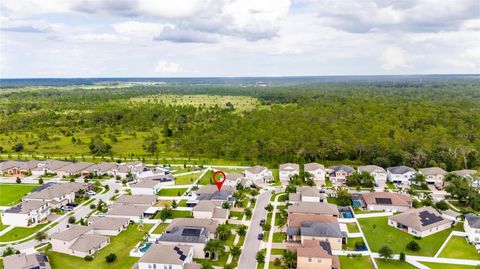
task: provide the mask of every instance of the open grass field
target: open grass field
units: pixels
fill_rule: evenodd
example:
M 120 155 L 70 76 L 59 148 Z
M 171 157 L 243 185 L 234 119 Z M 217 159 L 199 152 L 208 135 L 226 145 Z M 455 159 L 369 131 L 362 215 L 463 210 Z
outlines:
M 198 172 L 193 173 L 186 175 L 178 176 L 174 176 L 175 178 L 175 185 L 186 185 L 191 184 L 199 177 L 200 173 L 200 171 Z
M 213 107 L 217 106 L 223 108 L 229 102 L 233 105 L 234 109 L 239 112 L 248 111 L 260 106 L 260 102 L 255 98 L 247 96 L 230 96 L 208 95 L 185 95 L 163 94 L 155 95 L 132 98 L 130 100 L 134 102 L 139 102 L 162 103 L 181 106 L 188 105 L 198 107 Z
M 31 235 L 39 230 L 48 224 L 49 223 L 44 223 L 46 224 L 42 224 L 36 225 L 37 226 L 31 228 L 17 227 L 14 228 L 1 236 L 0 237 L 0 243 L 3 242 L 7 242 L 22 239 L 27 237 Z
M 109 245 L 95 254 L 95 258 L 91 261 L 86 261 L 82 258 L 72 256 L 51 251 L 46 251 L 53 269 L 68 269 L 91 268 L 100 269 L 107 268 L 130 269 L 139 258 L 129 256 L 129 253 L 142 238 L 147 231 L 152 227 L 152 224 L 145 224 L 142 232 L 137 229 L 138 225 L 130 225 L 125 231 L 121 232 L 118 236 L 110 237 L 111 241 Z M 107 263 L 104 257 L 111 253 L 115 253 L 117 256 L 117 260 L 112 263 Z
M 452 236 L 449 240 L 447 244 L 438 257 L 447 258 L 467 259 L 476 260 L 480 260 L 480 254 L 476 251 L 475 247 L 471 245 L 466 242 L 465 238 L 457 236 Z
M 0 206 L 11 206 L 16 204 L 20 202 L 23 196 L 30 192 L 39 186 L 41 186 L 37 184 L 0 184 Z
M 159 196 L 180 196 L 188 189 L 186 188 L 173 188 L 165 189 L 167 188 L 163 188 L 156 194 Z
M 368 256 L 346 257 L 348 256 L 339 256 L 341 266 L 339 266 L 343 269 L 369 269 L 373 268 L 373 266 L 370 260 L 370 257 Z
M 407 262 L 403 262 L 398 260 L 389 260 L 387 261 L 383 259 L 377 259 L 375 260 L 379 268 L 380 269 L 415 269 L 416 267 Z
M 343 248 L 345 250 L 355 250 L 355 243 L 358 242 L 364 242 L 362 237 L 357 237 L 359 238 L 348 238 L 347 243 L 348 244 L 343 245 L 342 249 Z
M 387 225 L 387 217 L 376 217 L 374 218 L 367 218 L 359 219 L 359 222 L 362 228 L 364 234 L 372 251 L 378 252 L 378 251 L 382 246 L 387 245 L 391 248 L 394 253 L 398 253 L 403 252 L 409 255 L 430 256 L 434 256 L 443 243 L 445 241 L 452 230 L 462 230 L 461 226 L 457 225 L 456 227 L 445 230 L 418 240 L 411 235 Z M 417 241 L 421 248 L 419 251 L 414 252 L 407 249 L 406 245 L 413 240 Z
M 474 269 L 478 268 L 478 267 L 466 265 L 446 264 L 444 263 L 437 263 L 425 262 L 420 263 L 431 268 L 432 269 Z
M 197 184 L 200 185 L 208 185 L 213 184 L 215 183 L 211 180 L 212 178 L 213 172 L 210 170 L 209 170 L 198 180 Z

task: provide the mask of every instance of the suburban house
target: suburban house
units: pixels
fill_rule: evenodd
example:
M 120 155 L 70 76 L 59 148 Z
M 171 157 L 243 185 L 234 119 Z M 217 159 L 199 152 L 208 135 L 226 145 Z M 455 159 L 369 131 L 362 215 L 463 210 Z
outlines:
M 467 169 L 463 169 L 463 170 L 452 171 L 452 173 L 458 176 L 462 177 L 466 179 L 471 180 L 471 185 L 475 187 L 480 187 L 480 172 L 476 170 Z M 474 177 L 476 174 L 478 178 L 474 179 Z
M 436 185 L 443 186 L 444 181 L 447 174 L 447 172 L 441 168 L 437 167 L 431 167 L 429 168 L 423 168 L 419 169 L 419 173 L 425 176 L 427 183 Z
M 312 240 L 329 241 L 334 250 L 342 250 L 342 243 L 344 243 L 347 237 L 347 234 L 342 232 L 337 218 L 329 215 L 318 215 L 303 213 L 294 213 L 289 215 L 287 221 L 287 228 L 286 232 L 287 236 L 287 241 L 294 242 L 299 242 L 303 243 L 306 240 Z
M 23 227 L 29 227 L 34 226 L 46 220 L 51 211 L 48 202 L 35 200 L 30 200 L 26 201 L 23 201 L 17 205 L 8 209 L 4 210 L 2 213 L 2 221 L 4 225 L 9 225 Z
M 297 247 L 294 251 L 297 255 L 297 269 L 340 269 L 340 262 L 338 256 L 333 255 L 331 245 L 329 241 L 309 240 L 305 240 L 301 246 Z
M 321 164 L 319 164 L 314 162 L 312 163 L 308 163 L 304 165 L 304 171 L 310 174 L 312 176 L 314 180 L 325 181 L 325 177 L 326 173 L 325 167 Z
M 366 210 L 379 211 L 401 212 L 405 212 L 409 210 L 412 206 L 412 198 L 409 196 L 401 194 L 390 192 L 371 192 L 367 193 L 360 193 L 360 203 Z
M 359 166 L 357 169 L 359 173 L 366 172 L 373 176 L 376 183 L 385 183 L 387 179 L 387 171 L 383 168 L 379 166 L 373 165 L 367 165 L 365 166 Z
M 200 269 L 201 265 L 193 262 L 194 247 L 187 245 L 179 245 L 179 246 L 160 244 L 153 244 L 147 251 L 139 260 L 135 268 L 142 269 L 150 269 L 154 268 L 161 269 Z
M 224 186 L 237 186 L 237 184 L 241 184 L 244 186 L 244 184 L 242 184 L 242 180 L 245 180 L 245 183 L 249 182 L 249 186 L 252 185 L 253 182 L 250 180 L 246 179 L 244 175 L 241 173 L 237 173 L 234 172 L 226 174 L 226 179 L 224 183 Z M 245 187 L 247 187 L 246 185 Z
M 94 163 L 84 162 L 76 162 L 70 164 L 66 166 L 61 167 L 54 171 L 60 176 L 74 176 L 78 175 L 83 176 L 88 176 L 90 173 L 88 169 L 88 168 L 93 166 L 95 165 Z
M 143 170 L 138 172 L 135 177 L 138 179 L 143 179 L 158 176 L 164 176 L 171 173 L 170 172 L 170 171 L 166 169 L 158 167 L 156 167 L 152 169 L 143 169 Z
M 130 184 L 130 187 L 132 195 L 156 195 L 164 184 L 160 181 L 149 179 L 145 179 L 132 184 Z
M 410 210 L 406 212 L 396 215 L 390 216 L 388 219 L 388 225 L 404 231 L 415 236 L 424 237 L 441 231 L 450 228 L 454 222 L 454 221 L 446 219 L 435 209 L 432 207 L 424 207 Z
M 155 212 L 149 212 L 150 206 L 145 206 L 125 204 L 120 204 L 116 203 L 112 205 L 111 205 L 109 209 L 104 215 L 109 217 L 116 218 L 127 218 L 131 221 L 136 222 L 138 222 L 144 218 L 148 215 L 155 214 L 156 209 Z
M 107 175 L 112 177 L 117 175 L 116 174 L 118 164 L 111 162 L 103 162 L 96 164 L 87 168 L 87 171 L 91 174 L 98 176 Z
M 307 202 L 299 202 L 297 203 L 292 205 L 287 208 L 287 210 L 288 214 L 295 213 L 315 214 L 320 215 L 326 215 L 338 217 L 340 215 L 337 206 L 334 204 L 325 203 Z
M 108 217 L 92 216 L 88 222 L 88 226 L 93 228 L 95 234 L 110 236 L 115 236 L 127 228 L 129 224 L 129 218 L 116 218 Z
M 61 206 L 70 203 L 74 203 L 76 195 L 78 195 L 81 190 L 86 191 L 90 189 L 90 184 L 86 183 L 69 182 L 67 183 L 47 183 L 37 188 L 23 198 L 24 201 L 39 201 L 48 202 L 51 208 L 57 208 Z
M 6 269 L 51 269 L 51 266 L 49 262 L 48 258 L 46 254 L 42 252 L 36 253 L 28 254 L 24 253 L 7 256 L 3 258 L 3 267 Z
M 396 167 L 391 167 L 387 168 L 387 178 L 390 182 L 403 184 L 408 185 L 409 185 L 411 179 L 415 176 L 416 172 L 414 169 L 406 166 L 394 166 Z
M 158 240 L 161 244 L 175 246 L 187 245 L 193 247 L 193 258 L 206 258 L 210 256 L 209 252 L 204 252 L 204 248 L 209 240 L 214 239 L 218 222 L 214 220 L 207 219 L 185 218 L 177 218 L 172 220 Z
M 472 213 L 469 213 L 465 215 L 465 219 L 463 227 L 464 227 L 465 232 L 467 235 L 468 241 L 475 245 L 477 250 L 480 250 L 480 216 L 476 215 Z
M 136 162 L 132 162 L 121 164 L 119 165 L 117 173 L 121 178 L 126 178 L 129 173 L 135 178 L 143 172 L 148 170 L 148 169 L 145 164 L 139 161 L 134 161 Z
M 315 187 L 310 187 L 304 186 L 302 187 L 297 187 L 296 189 L 296 193 L 289 193 L 289 198 L 288 198 L 290 203 L 305 202 L 318 202 L 316 203 L 323 202 L 327 203 L 327 195 L 324 193 L 320 193 L 320 191 Z
M 290 163 L 286 163 L 284 164 L 280 164 L 279 169 L 279 176 L 280 180 L 289 180 L 295 175 L 299 175 L 300 169 L 300 168 L 298 164 Z
M 199 219 L 212 219 L 216 221 L 220 224 L 225 224 L 228 218 L 229 214 L 229 209 L 222 208 L 223 201 L 201 200 L 195 205 L 196 206 L 192 209 L 193 217 Z
M 94 253 L 108 245 L 110 241 L 109 237 L 101 235 L 95 234 L 93 228 L 88 226 L 75 225 L 71 225 L 71 227 L 64 231 L 52 234 L 51 239 L 52 251 L 54 251 L 66 254 L 80 257 L 84 257 L 88 255 L 93 255 Z
M 234 186 L 223 186 L 219 192 L 216 185 L 204 185 L 199 188 L 195 193 L 190 195 L 187 201 L 187 207 L 194 207 L 199 201 L 204 200 L 219 201 L 223 203 L 226 202 L 230 203 L 231 207 L 235 205 L 235 199 L 233 196 L 233 194 L 236 189 Z
M 246 169 L 244 173 L 246 178 L 252 181 L 253 182 L 261 181 L 265 183 L 273 182 L 274 180 L 272 171 L 270 170 L 265 167 L 257 165 Z
M 342 166 L 332 166 L 328 168 L 329 170 L 329 178 L 333 184 L 339 181 L 345 181 L 347 177 L 355 172 L 355 170 L 350 166 L 340 165 Z
M 57 170 L 63 167 L 71 164 L 71 162 L 54 160 L 49 160 L 38 163 L 37 167 L 31 170 L 33 176 L 34 175 L 39 176 L 44 175 L 48 173 L 50 174 L 54 174 Z
M 441 211 L 442 216 L 447 219 L 454 221 L 456 223 L 458 219 L 459 219 L 462 214 L 457 212 L 450 209 L 445 210 Z
M 140 194 L 136 195 L 123 195 L 119 197 L 116 201 L 116 203 L 121 204 L 139 205 L 144 206 L 151 206 L 155 205 L 157 201 L 157 196 L 155 195 L 151 195 Z
M 5 174 L 9 176 L 19 176 L 27 174 L 33 169 L 37 168 L 40 162 L 35 160 L 29 161 L 21 161 L 9 160 L 11 161 L 7 161 L 0 163 L 0 169 L 3 175 L 4 174 Z

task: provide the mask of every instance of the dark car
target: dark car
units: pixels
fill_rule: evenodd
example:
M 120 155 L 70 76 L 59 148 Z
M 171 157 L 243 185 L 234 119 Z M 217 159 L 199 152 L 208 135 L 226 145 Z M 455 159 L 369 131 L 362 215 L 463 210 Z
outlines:
M 257 238 L 259 239 L 257 240 L 263 240 L 264 235 L 262 234 L 264 233 L 259 233 Z
M 260 226 L 263 226 L 265 223 L 265 219 L 261 219 L 260 222 Z

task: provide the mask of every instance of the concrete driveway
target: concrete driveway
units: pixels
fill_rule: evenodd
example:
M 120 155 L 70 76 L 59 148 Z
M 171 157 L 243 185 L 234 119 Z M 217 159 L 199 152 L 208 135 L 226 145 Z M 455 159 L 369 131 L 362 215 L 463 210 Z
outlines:
M 261 241 L 257 239 L 258 234 L 262 232 L 262 228 L 259 224 L 261 219 L 266 219 L 267 212 L 264 207 L 270 202 L 271 192 L 270 190 L 261 194 L 257 197 L 257 201 L 252 217 L 251 224 L 249 228 L 246 236 L 246 240 L 239 261 L 238 269 L 249 269 L 256 268 L 256 255 L 259 250 L 261 243 Z

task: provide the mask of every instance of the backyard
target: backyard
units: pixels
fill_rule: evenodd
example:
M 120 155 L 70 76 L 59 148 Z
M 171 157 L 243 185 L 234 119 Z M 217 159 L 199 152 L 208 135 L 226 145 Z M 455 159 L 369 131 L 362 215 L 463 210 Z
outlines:
M 407 262 L 403 261 L 404 262 L 397 260 L 391 260 L 377 259 L 375 260 L 377 264 L 379 269 L 415 269 L 416 267 Z
M 7 242 L 22 239 L 27 237 L 31 235 L 39 230 L 48 224 L 49 223 L 43 223 L 45 224 L 40 224 L 30 228 L 20 227 L 16 227 L 1 236 L 0 237 L 0 242 Z
M 159 196 L 180 196 L 186 192 L 187 188 L 163 188 L 156 194 Z
M 130 269 L 139 258 L 134 257 L 130 257 L 129 253 L 143 237 L 146 231 L 147 231 L 153 226 L 150 224 L 145 224 L 142 232 L 138 230 L 138 225 L 130 225 L 125 231 L 121 232 L 118 236 L 110 237 L 110 244 L 106 247 L 95 254 L 95 258 L 91 261 L 86 261 L 82 258 L 77 257 L 61 253 L 50 251 L 46 251 L 53 269 L 68 269 L 91 268 L 100 269 L 107 268 Z M 104 257 L 111 253 L 115 253 L 117 256 L 117 260 L 112 263 L 107 263 Z
M 196 172 L 185 175 L 177 176 L 174 175 L 175 179 L 175 185 L 185 185 L 192 184 L 198 177 L 200 175 L 199 172 Z
M 435 263 L 427 262 L 423 262 L 421 263 L 427 266 L 431 268 L 429 269 L 474 269 L 478 268 L 478 267 L 466 265 L 446 264 L 444 263 Z
M 368 243 L 372 251 L 378 252 L 378 251 L 382 246 L 387 245 L 391 248 L 394 253 L 398 253 L 403 252 L 410 255 L 429 256 L 434 256 L 443 243 L 445 241 L 452 230 L 460 230 L 462 229 L 460 225 L 434 234 L 421 239 L 416 239 L 411 235 L 392 227 L 387 224 L 387 217 L 376 217 L 374 218 L 363 218 L 358 220 Z M 415 252 L 407 249 L 406 246 L 411 240 L 415 240 L 419 244 L 421 248 Z
M 11 206 L 16 204 L 20 202 L 23 196 L 30 192 L 34 189 L 41 185 L 37 184 L 0 184 L 0 206 Z
M 480 254 L 478 254 L 474 246 L 468 244 L 465 238 L 458 236 L 452 236 L 449 240 L 447 244 L 438 257 L 449 258 L 465 259 L 476 260 L 480 260 Z
M 340 267 L 340 268 L 351 269 L 368 269 L 373 268 L 373 266 L 370 260 L 370 256 L 361 256 L 351 257 L 343 256 L 339 256 L 341 266 Z

